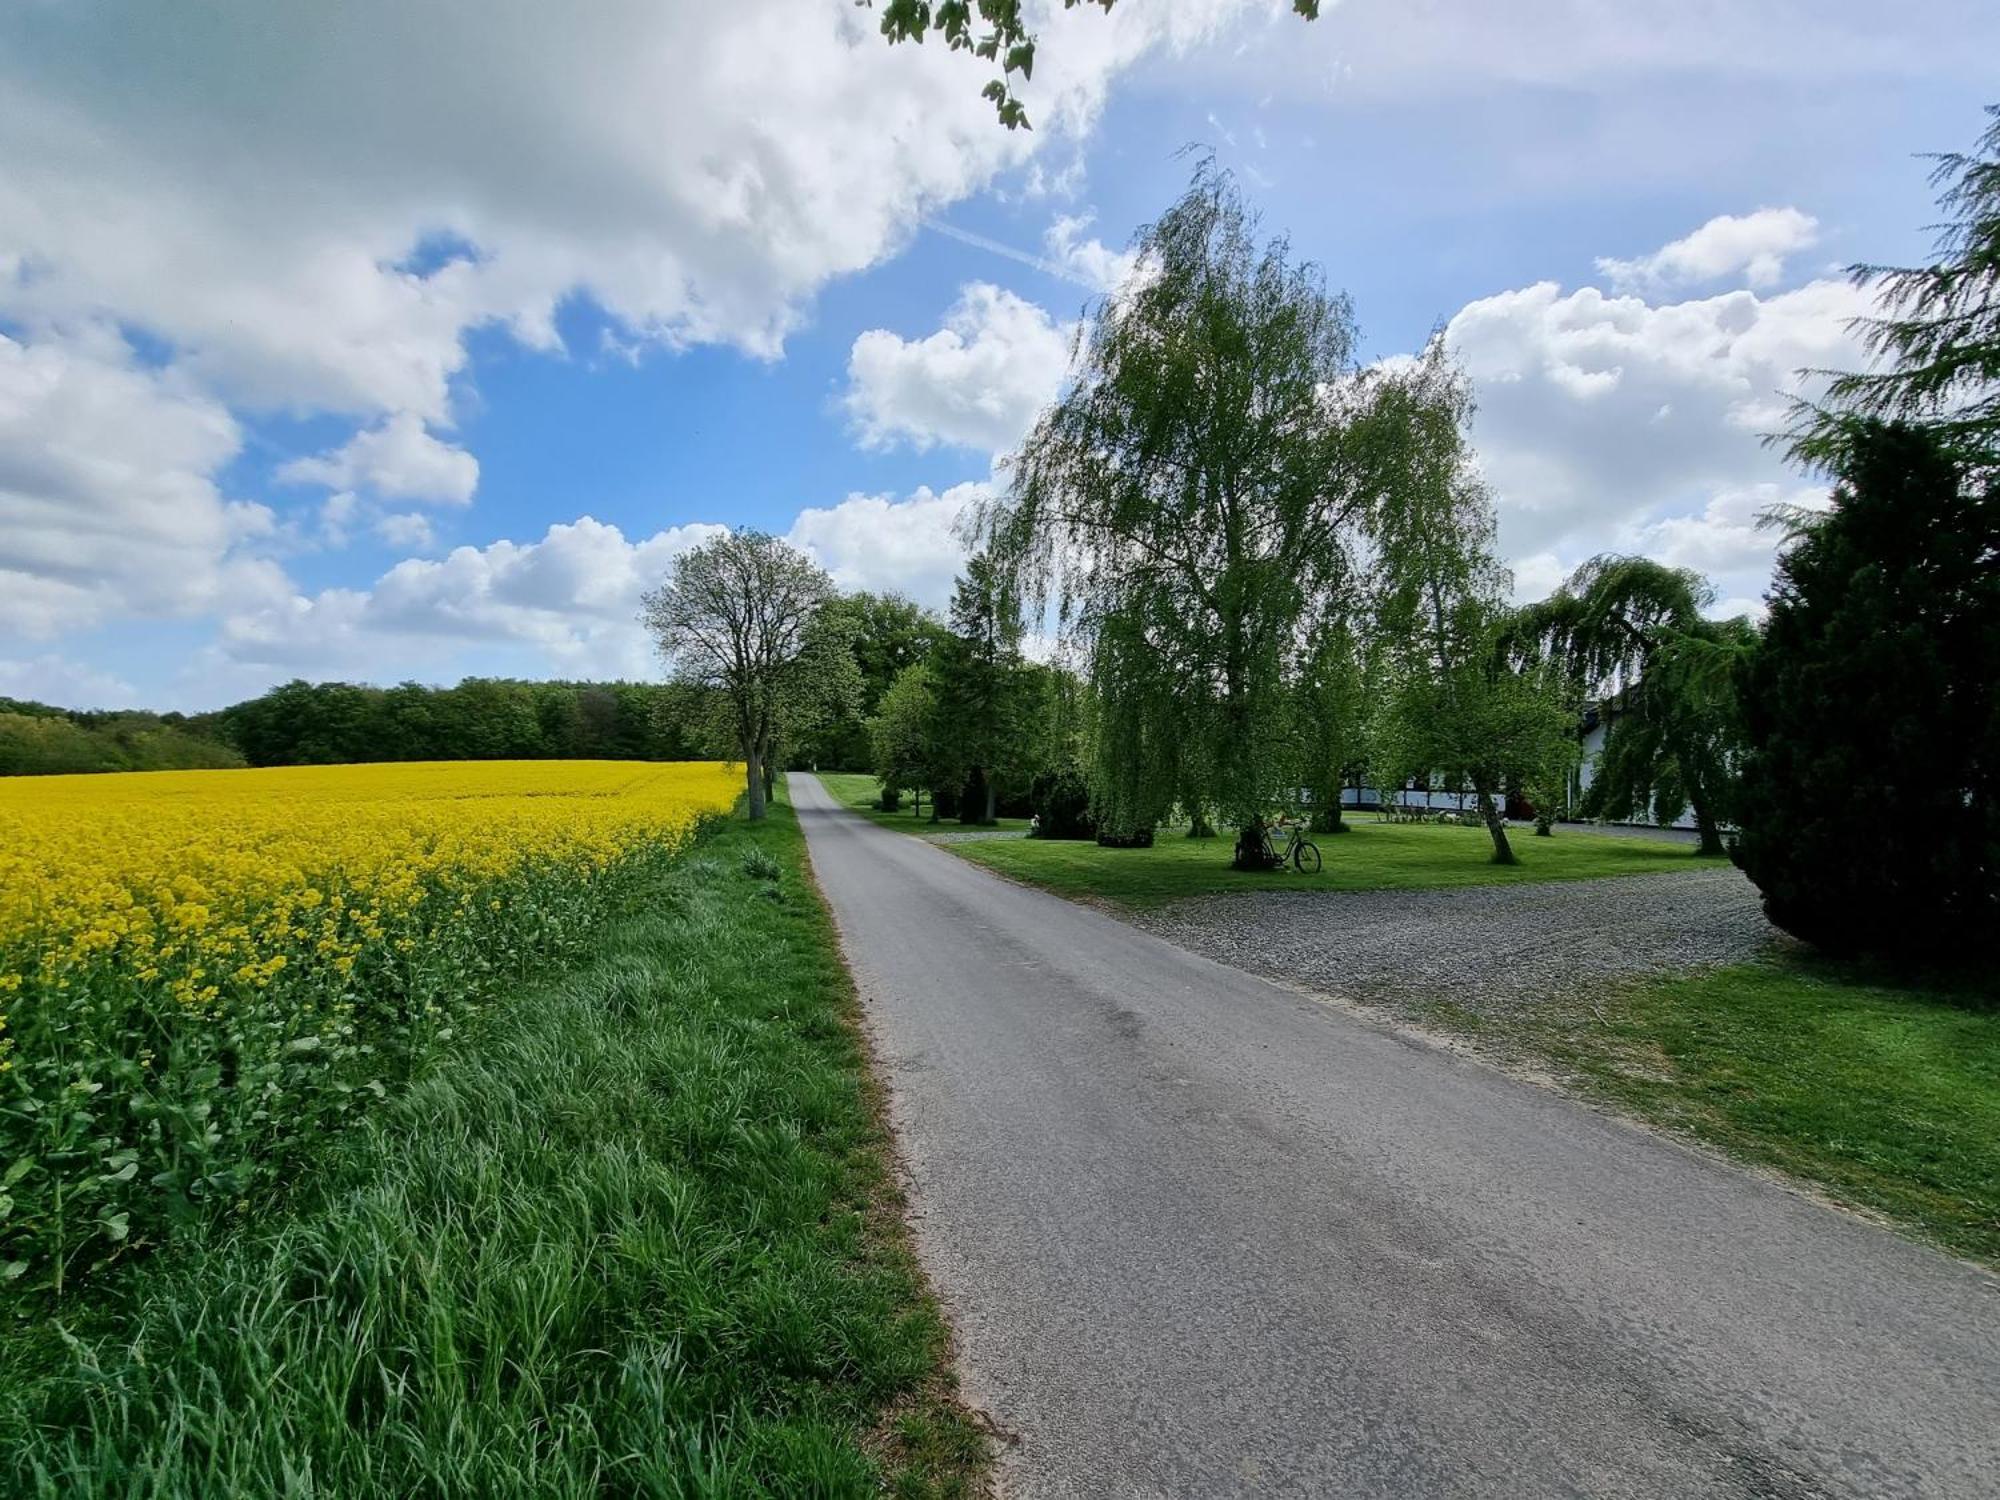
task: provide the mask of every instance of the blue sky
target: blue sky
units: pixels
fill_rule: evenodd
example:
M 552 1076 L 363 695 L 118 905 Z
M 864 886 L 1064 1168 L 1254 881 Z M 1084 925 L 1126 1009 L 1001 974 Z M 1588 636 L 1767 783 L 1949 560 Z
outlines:
M 1132 0 L 1047 21 L 1031 133 L 1003 133 L 977 96 L 984 65 L 934 49 L 887 48 L 847 0 L 746 0 L 736 7 L 611 0 L 574 15 L 547 6 L 357 1 L 309 22 L 246 0 L 182 9 L 102 2 L 0 9 L 0 691 L 86 706 L 212 707 L 293 675 L 448 681 L 468 671 L 593 676 L 657 672 L 633 620 L 637 596 L 713 525 L 758 524 L 813 550 L 841 582 L 942 602 L 958 557 L 953 522 L 1062 378 L 1071 326 L 1123 272 L 1119 252 L 1187 182 L 1186 147 L 1215 152 L 1266 218 L 1354 298 L 1369 359 L 1411 351 L 1441 325 L 1481 398 L 1475 436 L 1524 597 L 1600 549 L 1641 550 L 1710 574 L 1722 609 L 1754 608 L 1771 560 L 1756 510 L 1819 492 L 1759 444 L 1797 367 L 1853 361 L 1845 320 L 1868 309 L 1836 265 L 1921 255 L 1932 204 L 1916 152 L 1967 145 L 1979 130 L 2000 36 L 1992 7 L 1946 0 L 1915 15 L 1841 0 L 1559 1 L 1502 19 L 1474 0 L 1347 0 L 1310 25 L 1257 0 Z

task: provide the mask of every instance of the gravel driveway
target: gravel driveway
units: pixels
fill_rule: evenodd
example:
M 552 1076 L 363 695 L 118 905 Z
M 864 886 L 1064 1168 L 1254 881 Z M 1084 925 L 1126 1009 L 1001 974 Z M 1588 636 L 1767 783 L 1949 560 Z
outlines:
M 1735 868 L 1712 867 L 1671 874 L 1428 891 L 1258 892 L 1193 898 L 1129 917 L 1135 924 L 1214 960 L 1323 992 L 1390 1005 L 1445 998 L 1475 1010 L 1516 1005 L 1618 976 L 1733 963 L 1753 957 L 1780 935 L 1763 917 L 1754 886 Z

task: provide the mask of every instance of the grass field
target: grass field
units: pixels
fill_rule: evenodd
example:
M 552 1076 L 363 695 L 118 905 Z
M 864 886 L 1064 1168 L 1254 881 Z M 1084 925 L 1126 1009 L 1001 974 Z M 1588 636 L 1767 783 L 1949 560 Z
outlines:
M 0 1491 L 8 1494 L 650 1496 L 938 1496 L 978 1493 L 985 1446 L 945 1384 L 945 1332 L 911 1260 L 885 1163 L 885 1138 L 853 1023 L 854 998 L 789 810 L 780 804 L 762 828 L 733 821 L 633 892 L 587 962 L 552 984 L 517 990 L 426 1054 L 405 1087 L 312 1157 L 268 1213 L 192 1221 L 162 1254 L 119 1268 L 57 1320 L 22 1315 L 0 1326 Z
M 1446 1005 L 1430 1019 L 1504 1049 L 1550 1064 L 1583 1091 L 1745 1158 L 1819 1185 L 1835 1199 L 1898 1221 L 1955 1252 L 2000 1266 L 2000 990 L 1950 980 L 1920 985 L 1829 960 L 1779 956 L 1759 963 L 1631 985 L 1584 1001 L 1554 997 L 1540 1005 L 1482 1017 Z
M 1421 824 L 1388 824 L 1364 815 L 1350 820 L 1347 833 L 1314 838 L 1322 854 L 1322 871 L 1310 876 L 1295 871 L 1248 873 L 1231 870 L 1232 838 L 1188 839 L 1176 830 L 1163 829 L 1151 849 L 1110 849 L 1082 841 L 1006 840 L 956 845 L 953 852 L 1004 875 L 1073 898 L 1092 899 L 1130 908 L 1154 906 L 1183 897 L 1258 889 L 1301 890 L 1420 889 L 1648 874 L 1715 864 L 1696 858 L 1690 848 L 1670 842 L 1600 836 L 1564 829 L 1545 839 L 1520 829 L 1512 837 L 1520 864 L 1501 867 L 1490 862 L 1491 840 L 1482 829 Z
M 883 826 L 906 832 L 920 834 L 961 830 L 982 825 L 965 825 L 954 819 L 934 823 L 930 822 L 930 804 L 926 802 L 921 816 L 915 812 L 910 797 L 906 793 L 903 810 L 886 814 L 874 805 L 880 794 L 880 784 L 872 775 L 853 773 L 818 773 L 821 781 L 836 800 Z M 1030 820 L 1023 818 L 1001 818 L 988 827 L 1026 832 Z

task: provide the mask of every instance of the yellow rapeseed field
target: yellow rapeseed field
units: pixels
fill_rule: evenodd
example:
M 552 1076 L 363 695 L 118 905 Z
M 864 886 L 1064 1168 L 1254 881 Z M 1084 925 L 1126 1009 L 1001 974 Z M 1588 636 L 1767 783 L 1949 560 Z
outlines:
M 730 808 L 741 776 L 721 763 L 588 762 L 423 763 L 0 779 L 0 1279 L 59 1285 L 79 1255 L 116 1254 L 161 1213 L 205 1199 L 238 1198 L 300 1138 L 386 1092 L 430 1037 L 452 1025 L 533 964 L 579 951 L 634 874 L 679 851 L 702 816 Z

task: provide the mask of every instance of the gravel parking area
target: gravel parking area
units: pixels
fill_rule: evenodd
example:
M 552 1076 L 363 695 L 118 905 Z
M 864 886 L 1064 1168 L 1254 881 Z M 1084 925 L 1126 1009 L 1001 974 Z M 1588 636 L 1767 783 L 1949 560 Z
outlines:
M 1319 991 L 1393 1007 L 1444 998 L 1476 1011 L 1500 1011 L 1558 993 L 1584 991 L 1613 977 L 1727 964 L 1752 958 L 1780 935 L 1763 917 L 1754 886 L 1734 868 L 1706 868 L 1665 875 L 1430 891 L 1260 892 L 1190 899 L 1127 918 L 1164 938 L 1221 962 Z

